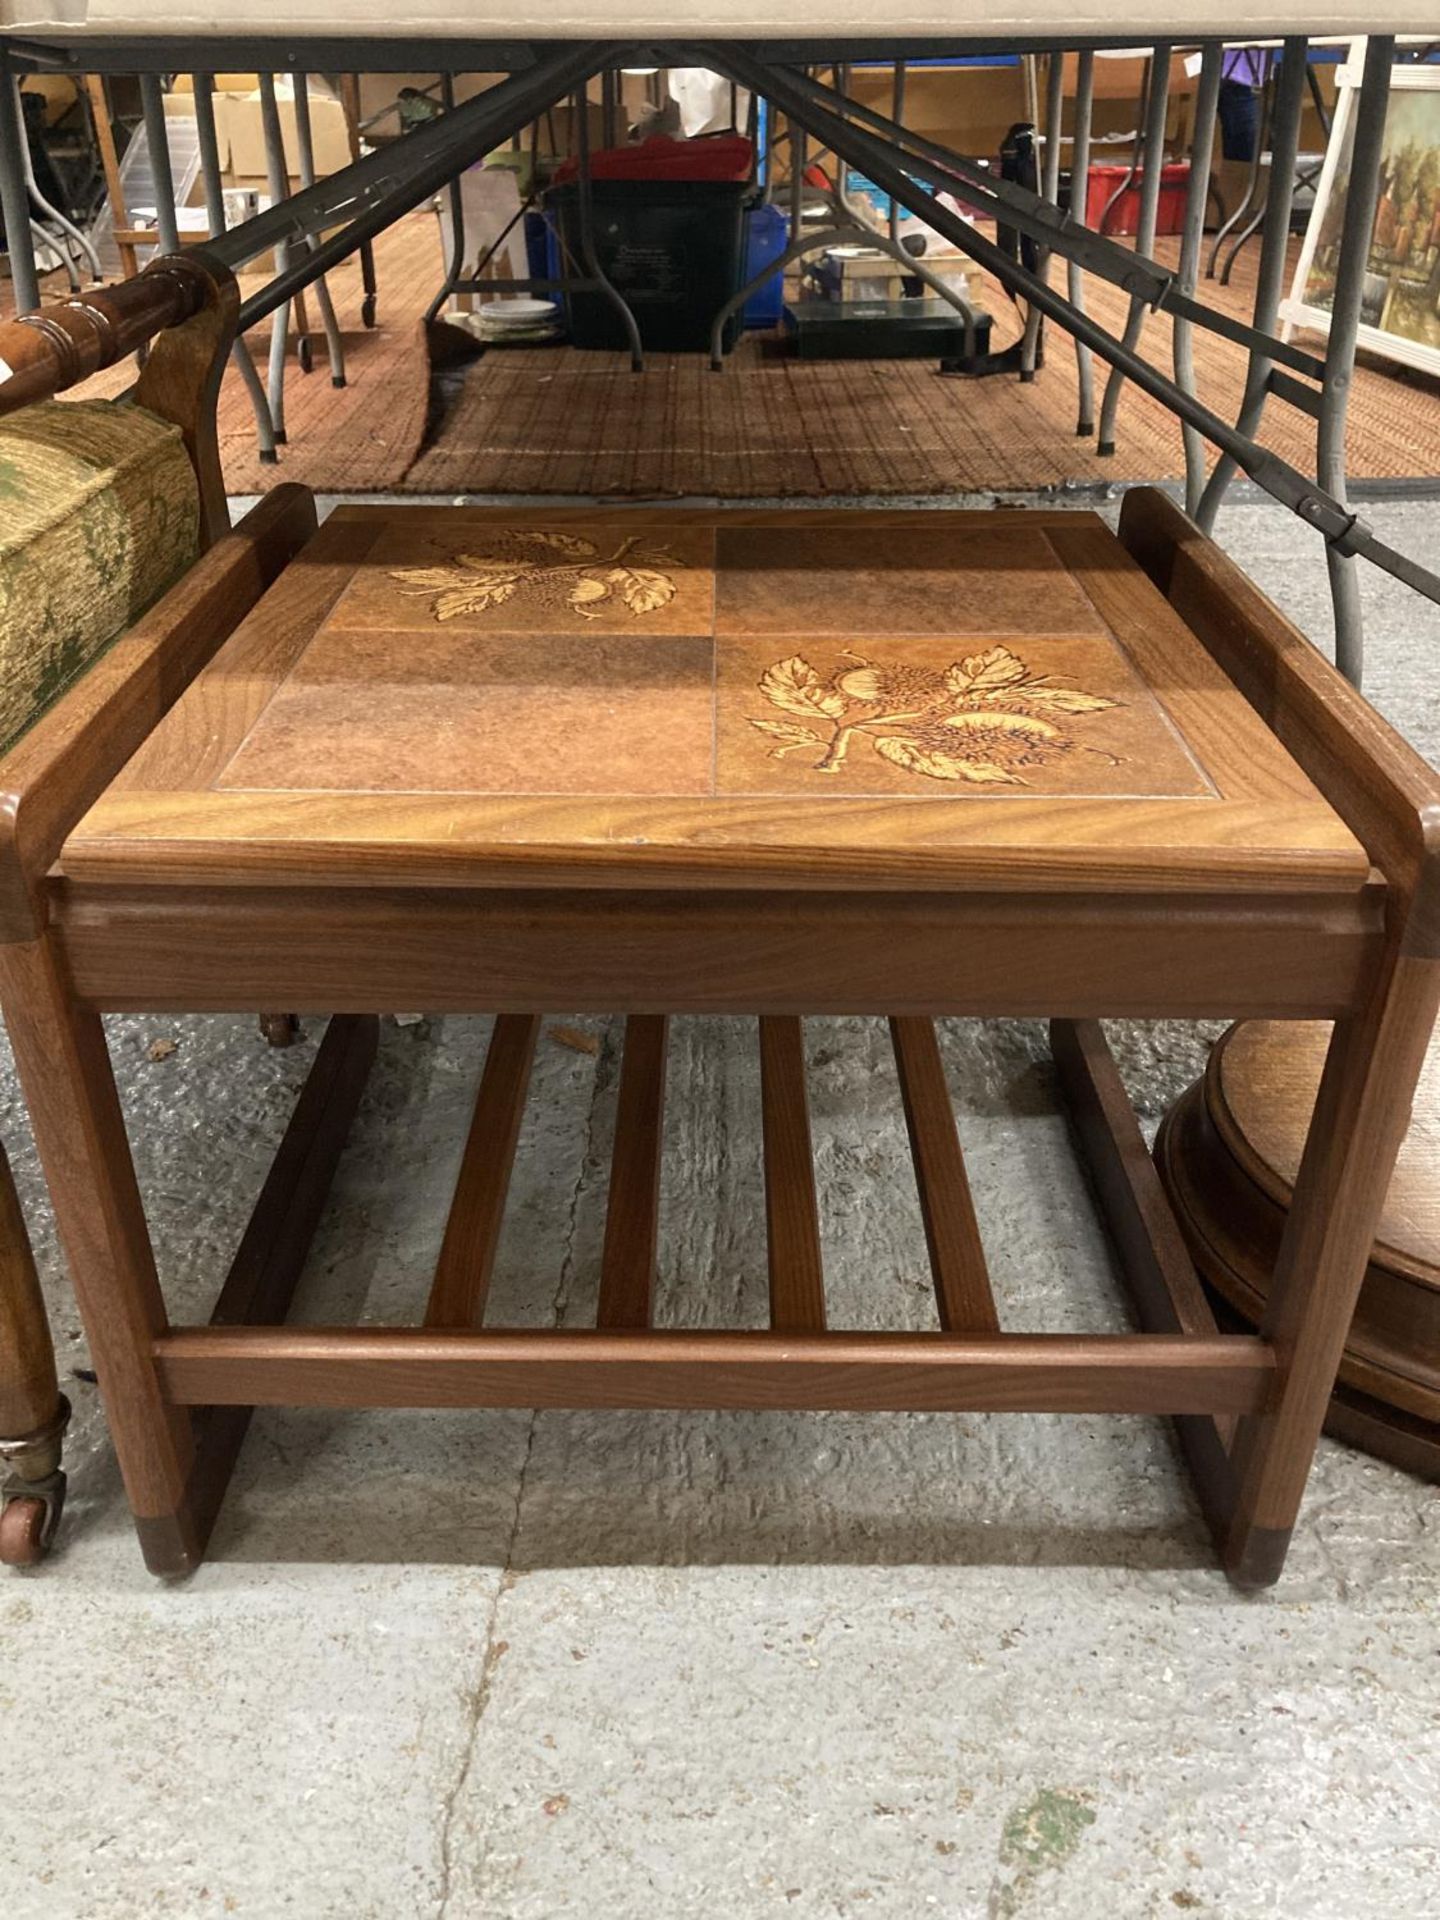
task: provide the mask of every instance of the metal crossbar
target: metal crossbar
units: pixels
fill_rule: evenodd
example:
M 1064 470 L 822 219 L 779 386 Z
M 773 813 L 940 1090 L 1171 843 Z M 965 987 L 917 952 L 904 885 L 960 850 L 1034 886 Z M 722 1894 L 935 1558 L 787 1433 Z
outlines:
M 873 182 L 1088 347 L 1098 356 L 1208 439 L 1257 485 L 1316 529 L 1326 541 L 1333 582 L 1348 577 L 1339 562 L 1359 554 L 1440 605 L 1440 576 L 1390 547 L 1343 500 L 1241 431 L 1188 392 L 948 208 L 915 177 L 945 172 L 923 156 L 916 162 L 857 123 L 832 111 L 821 97 L 827 92 L 803 75 L 762 63 L 746 50 L 727 43 L 713 43 L 699 50 L 702 61 L 767 96 L 827 145 L 840 161 L 861 168 Z M 1366 66 L 1388 65 L 1390 42 L 1371 40 Z M 1341 345 L 1332 332 L 1326 368 L 1338 366 Z M 1363 272 L 1364 241 L 1349 247 Z M 1346 228 L 1360 227 L 1352 198 Z M 1065 236 L 1058 228 L 1049 241 L 1058 252 Z M 1357 136 L 1356 180 L 1364 157 Z M 1029 207 L 1021 209 L 1035 225 L 1038 219 Z M 1344 614 L 1337 592 L 1337 627 Z M 1136 268 L 1144 280 L 1147 262 Z
M 1029 304 L 1032 319 L 1048 316 L 1075 338 L 1081 382 L 1081 431 L 1094 428 L 1092 356 L 1111 368 L 1110 395 L 1129 380 L 1179 418 L 1186 445 L 1187 505 L 1210 522 L 1235 472 L 1241 472 L 1324 536 L 1335 611 L 1337 659 L 1352 680 L 1360 677 L 1362 624 L 1354 557 L 1363 556 L 1426 597 L 1440 603 L 1440 576 L 1382 542 L 1346 502 L 1344 427 L 1394 49 L 1393 36 L 1371 36 L 1357 106 L 1352 171 L 1328 341 L 1323 359 L 1275 337 L 1275 314 L 1288 237 L 1293 168 L 1286 168 L 1266 210 L 1255 315 L 1250 324 L 1216 312 L 1195 296 L 1218 90 L 1219 42 L 1205 41 L 1181 262 L 1178 272 L 1093 230 L 1054 203 L 1061 89 L 1049 87 L 1051 152 L 1041 193 L 1030 192 L 901 125 L 903 81 L 897 86 L 893 119 L 845 96 L 846 61 L 862 57 L 894 60 L 973 48 L 897 42 L 667 44 L 636 51 L 616 42 L 530 46 L 438 42 L 423 60 L 412 45 L 352 46 L 328 60 L 307 40 L 308 66 L 457 71 L 509 69 L 510 77 L 463 107 L 291 197 L 212 242 L 212 251 L 234 269 L 268 249 L 298 245 L 289 265 L 241 307 L 242 328 L 264 318 L 457 175 L 485 148 L 508 138 L 591 77 L 643 55 L 647 64 L 705 63 L 782 109 L 790 124 L 796 212 L 808 138 L 869 177 Z M 157 73 L 176 64 L 161 44 L 91 41 L 79 49 L 0 40 L 0 197 L 11 233 L 12 271 L 21 312 L 39 302 L 25 216 L 24 136 L 14 86 L 20 66 Z M 1203 403 L 1195 391 L 1191 340 L 1197 326 L 1245 348 L 1249 357 L 1244 401 L 1233 424 Z M 1066 296 L 939 203 L 939 192 L 954 193 L 1068 263 Z M 1317 476 L 1310 478 L 1254 438 L 1271 395 L 1318 422 Z M 1309 84 L 1307 40 L 1286 41 L 1271 108 L 1271 142 L 1282 159 L 1297 142 L 1302 89 Z M 1085 314 L 1082 279 L 1091 272 L 1130 294 L 1132 323 L 1118 339 Z M 1138 352 L 1138 325 L 1147 310 L 1167 313 L 1176 329 L 1173 379 Z M 1076 166 L 1089 145 L 1094 38 L 1079 35 L 1065 44 L 1082 55 L 1075 110 Z M 989 42 L 993 48 L 1061 53 L 1052 40 L 1011 34 Z M 294 51 L 267 61 L 249 40 L 242 66 L 294 67 Z M 820 59 L 839 83 L 827 87 L 804 69 Z M 1121 37 L 1151 54 L 1152 72 L 1163 52 L 1142 36 Z M 1202 441 L 1219 450 L 1215 468 L 1205 480 Z M 147 86 L 147 108 L 157 120 L 158 89 Z

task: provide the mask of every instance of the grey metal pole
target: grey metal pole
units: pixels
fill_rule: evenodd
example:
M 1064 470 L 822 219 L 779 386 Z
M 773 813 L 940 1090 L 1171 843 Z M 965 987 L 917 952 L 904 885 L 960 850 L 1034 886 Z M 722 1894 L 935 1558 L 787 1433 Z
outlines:
M 427 325 L 435 320 L 462 278 L 464 271 L 465 229 L 461 174 L 457 171 L 450 181 L 447 190 L 451 216 L 451 242 L 450 257 L 444 281 L 429 305 L 425 317 Z M 453 113 L 455 106 L 453 76 L 447 73 L 441 76 L 442 101 L 446 114 Z
M 1308 62 L 1308 39 L 1293 36 L 1284 41 L 1271 118 L 1271 161 L 1264 212 L 1264 225 L 1252 324 L 1267 336 L 1275 331 L 1284 283 Z M 1255 437 L 1265 408 L 1274 361 L 1259 348 L 1252 348 L 1237 426 L 1249 439 Z M 1218 511 L 1236 469 L 1234 461 L 1221 454 L 1200 499 L 1195 519 L 1205 532 L 1212 531 Z
M 1170 43 L 1161 41 L 1154 46 L 1151 60 L 1149 96 L 1144 127 L 1143 167 L 1135 248 L 1138 254 L 1149 256 L 1153 250 L 1164 162 L 1169 93 Z M 1125 376 L 1118 366 L 1111 372 L 1102 401 L 1096 451 L 1101 457 L 1115 452 L 1115 423 Z M 1132 297 L 1122 342 L 1132 351 L 1141 337 L 1146 309 L 1144 301 Z
M 213 74 L 196 73 L 193 81 L 201 175 L 211 238 L 224 234 L 227 226 L 213 99 Z M 238 334 L 231 349 L 231 359 L 247 390 L 255 420 L 260 461 L 271 465 L 278 460 L 267 396 L 246 341 Z
M 0 49 L 0 211 L 3 215 L 17 315 L 36 311 L 41 303 L 32 238 L 26 181 L 28 145 L 19 93 L 19 80 L 5 55 Z
M 847 124 L 808 93 L 799 71 L 762 63 L 732 43 L 705 45 L 703 63 L 766 91 L 788 114 L 801 119 L 840 157 L 857 168 L 998 278 L 1003 285 L 1034 301 L 1045 313 L 1183 421 L 1192 424 L 1222 451 L 1232 452 L 1251 479 L 1322 534 L 1332 552 L 1360 555 L 1440 605 L 1440 574 L 1390 547 L 1357 515 L 1325 492 L 1324 487 L 1276 454 L 1242 437 L 1228 421 L 1180 388 L 1161 371 L 1013 259 L 969 222 L 956 216 L 916 179 L 944 173 L 852 123 Z
M 1346 503 L 1345 431 L 1369 249 L 1374 226 L 1394 52 L 1394 36 L 1371 36 L 1366 43 L 1361 87 L 1355 106 L 1351 162 L 1327 344 L 1317 439 L 1317 479 L 1342 504 Z M 1360 585 L 1352 558 L 1327 545 L 1326 554 L 1335 620 L 1335 659 L 1340 671 L 1357 687 L 1362 682 L 1364 637 Z
M 163 96 L 158 74 L 145 74 L 140 77 L 142 112 L 157 199 L 156 216 L 160 250 L 167 254 L 177 253 L 180 247 L 174 185 Z
M 644 355 L 637 321 L 629 305 L 602 269 L 595 246 L 587 94 L 582 85 L 572 97 L 574 113 L 577 168 L 577 199 L 580 248 L 584 269 L 616 311 L 626 334 L 633 373 L 644 372 Z
M 442 115 L 379 152 L 369 155 L 235 228 L 210 251 L 234 271 L 278 241 L 316 234 L 338 225 L 297 262 L 241 302 L 241 330 L 268 316 L 317 277 L 364 247 L 365 242 L 447 184 L 460 169 L 537 118 L 615 54 L 609 45 L 585 43 L 562 47 L 456 109 L 454 117 Z
M 307 74 L 297 71 L 293 77 L 299 169 L 302 188 L 312 187 L 315 183 L 313 138 L 309 104 Z M 333 388 L 343 388 L 346 384 L 344 350 L 332 300 L 325 277 L 322 273 L 313 284 L 326 339 Z M 313 238 L 305 242 L 307 250 L 314 253 Z M 453 84 L 449 91 L 453 101 Z
M 1048 56 L 1044 153 L 1040 176 L 1040 195 L 1052 205 L 1058 205 L 1063 108 L 1064 60 L 1061 51 L 1053 48 Z M 1042 322 L 1040 311 L 1032 306 L 1027 314 L 1021 346 L 1021 380 L 1028 381 L 1034 379 Z M 1051 263 L 1051 249 L 1041 248 L 1035 269 L 1048 283 Z
M 892 118 L 897 125 L 904 125 L 904 116 L 907 72 L 906 60 L 897 57 L 893 68 L 892 91 Z M 891 197 L 889 204 L 888 230 L 892 248 L 900 246 L 900 209 L 898 203 Z
M 1203 47 L 1197 89 L 1189 178 L 1178 272 L 1181 291 L 1192 296 L 1197 289 L 1204 240 L 1204 227 L 1209 202 L 1215 130 L 1223 68 L 1223 44 L 1208 40 Z M 1198 508 L 1206 477 L 1206 453 L 1203 439 L 1189 423 L 1182 423 L 1186 476 L 1186 511 L 1193 515 Z M 1177 385 L 1190 395 L 1196 391 L 1193 348 L 1193 324 L 1187 316 L 1176 316 L 1173 332 L 1173 361 Z
M 259 73 L 262 127 L 266 152 L 267 180 L 272 207 L 284 201 L 288 193 L 288 178 L 284 161 L 283 139 L 273 73 Z M 275 308 L 272 319 L 268 367 L 268 399 L 276 444 L 286 443 L 284 408 L 285 363 L 288 345 L 290 302 L 288 298 Z M 276 262 L 280 277 L 284 277 L 291 265 L 291 247 L 288 238 L 278 238 L 275 244 Z
M 1078 54 L 1071 176 L 1071 217 L 1086 219 L 1093 112 L 1094 52 L 1088 49 Z M 1095 390 L 1093 357 L 1088 347 L 1078 338 L 1075 342 L 1079 399 L 1076 436 L 1087 437 L 1094 432 L 1094 398 Z M 1067 293 L 1073 306 L 1083 313 L 1085 305 L 1084 269 L 1075 260 L 1067 260 Z

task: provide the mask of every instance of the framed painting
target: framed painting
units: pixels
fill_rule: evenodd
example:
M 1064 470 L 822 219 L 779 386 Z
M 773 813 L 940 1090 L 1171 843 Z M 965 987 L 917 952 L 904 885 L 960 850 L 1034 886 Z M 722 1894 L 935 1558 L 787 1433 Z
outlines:
M 1440 375 L 1440 64 L 1395 65 L 1385 126 L 1377 209 L 1368 256 L 1358 338 L 1361 347 L 1407 365 Z M 1325 161 L 1290 294 L 1280 309 L 1287 339 L 1297 325 L 1328 333 L 1350 177 L 1355 115 L 1365 42 L 1355 41 L 1339 73 L 1337 105 Z

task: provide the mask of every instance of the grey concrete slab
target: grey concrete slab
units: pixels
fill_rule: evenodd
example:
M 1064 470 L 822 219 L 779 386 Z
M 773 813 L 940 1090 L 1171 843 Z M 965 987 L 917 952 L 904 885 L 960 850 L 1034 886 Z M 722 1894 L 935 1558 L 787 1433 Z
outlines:
M 1220 1577 L 1163 1423 L 1114 1418 L 259 1413 L 205 1569 L 182 1587 L 160 1587 L 141 1570 L 7 1056 L 0 1052 L 0 1128 L 18 1168 L 76 1412 L 72 1503 L 59 1552 L 37 1573 L 0 1580 L 0 1911 L 7 1920 L 121 1920 L 152 1914 L 511 1920 L 511 1916 L 1055 1916 L 1209 1914 L 1228 1920 L 1417 1920 L 1435 1910 L 1440 1523 L 1434 1488 L 1326 1443 L 1284 1584 L 1267 1599 L 1243 1600 Z M 111 1035 L 167 1290 L 178 1318 L 204 1312 L 317 1040 L 276 1053 L 241 1019 L 112 1021 Z M 1008 1325 L 1105 1329 L 1125 1323 L 1109 1253 L 1072 1157 L 1039 1024 L 947 1022 L 943 1046 L 996 1284 Z M 299 1318 L 388 1320 L 418 1312 L 473 1097 L 487 1022 L 446 1018 L 384 1028 L 380 1059 L 301 1292 Z M 759 1324 L 765 1293 L 757 1067 L 744 1023 L 678 1021 L 671 1066 L 658 1314 L 669 1325 Z M 928 1325 L 931 1303 L 894 1074 L 880 1022 L 812 1021 L 806 1039 L 834 1323 Z M 569 1035 L 543 1039 L 494 1286 L 497 1321 L 583 1324 L 593 1304 L 619 1060 L 618 1024 L 555 1011 Z M 1371 588 L 1376 701 L 1436 756 L 1438 616 L 1406 595 Z M 1265 586 L 1323 641 L 1323 588 L 1312 537 L 1267 507 L 1237 505 L 1219 531 Z M 1211 1028 L 1117 1027 L 1122 1064 L 1148 1125 L 1199 1069 Z M 1440 506 L 1378 502 L 1370 515 L 1396 544 L 1432 550 Z

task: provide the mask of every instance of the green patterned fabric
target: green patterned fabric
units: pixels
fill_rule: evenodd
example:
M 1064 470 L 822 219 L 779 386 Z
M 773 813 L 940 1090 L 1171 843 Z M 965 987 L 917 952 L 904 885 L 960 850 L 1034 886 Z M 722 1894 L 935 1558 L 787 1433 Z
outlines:
M 122 630 L 188 566 L 198 552 L 199 504 L 197 483 L 177 427 L 131 404 L 116 401 L 46 402 L 0 419 L 0 753 L 6 750 Z

